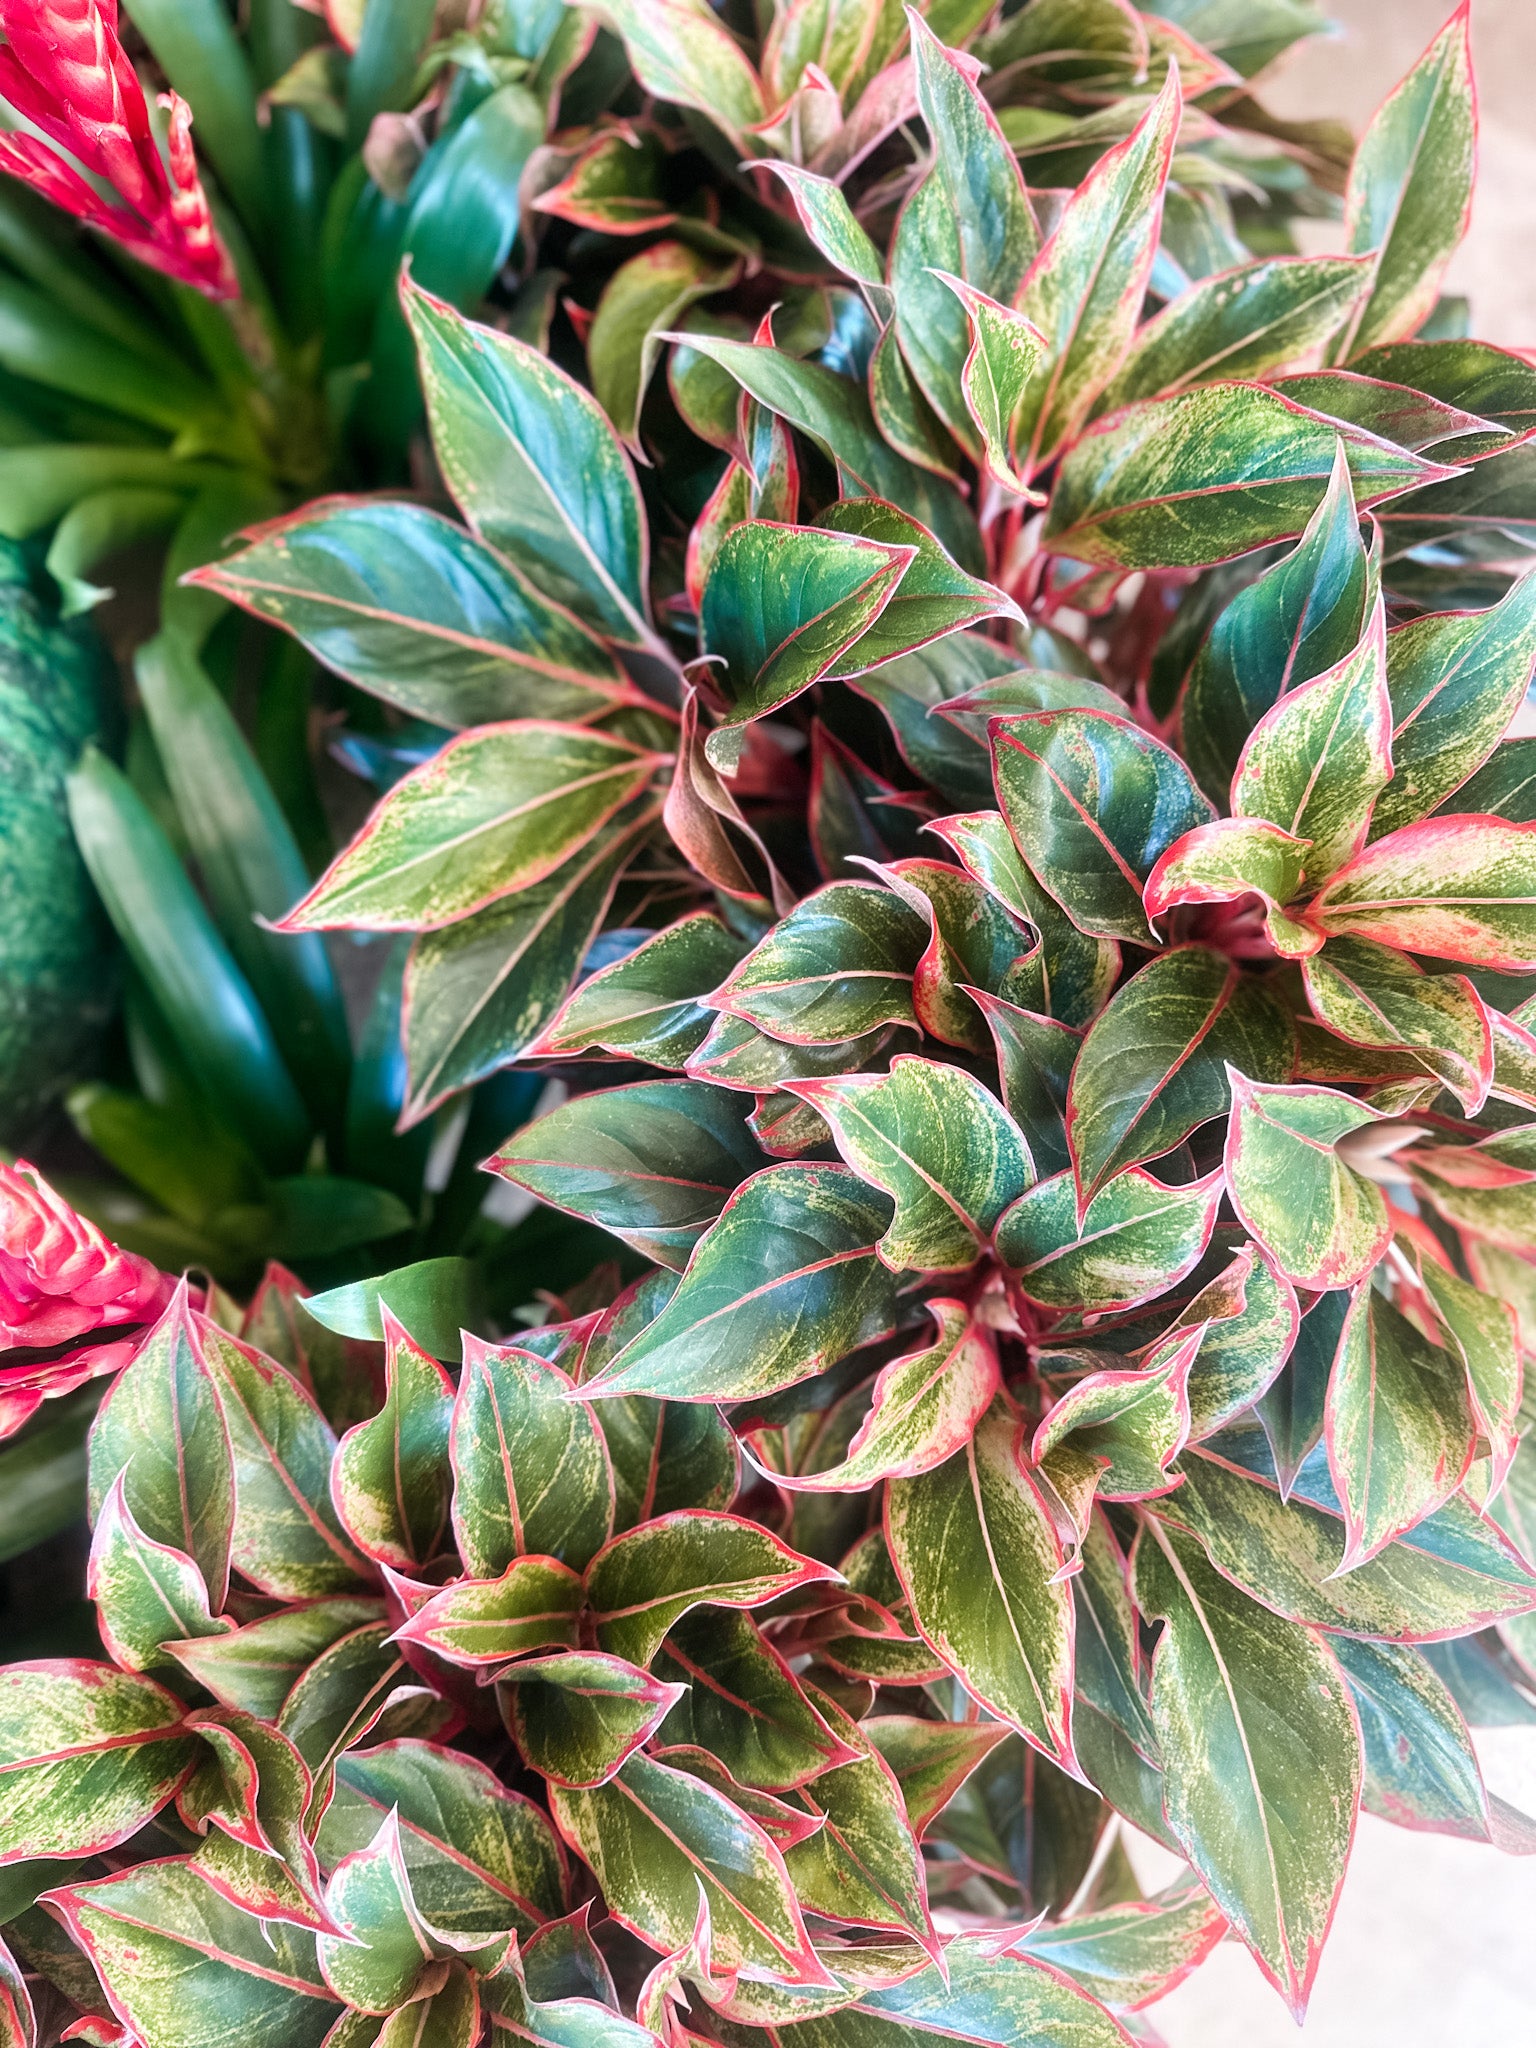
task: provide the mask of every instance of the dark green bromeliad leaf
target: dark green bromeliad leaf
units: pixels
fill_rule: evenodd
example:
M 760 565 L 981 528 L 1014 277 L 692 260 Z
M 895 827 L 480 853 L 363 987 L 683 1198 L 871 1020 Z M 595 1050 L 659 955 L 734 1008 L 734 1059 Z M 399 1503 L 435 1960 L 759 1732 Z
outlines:
M 702 1081 L 650 1081 L 578 1097 L 518 1131 L 488 1162 L 492 1170 L 556 1208 L 598 1223 L 651 1259 L 680 1270 L 735 1188 L 764 1161 L 745 1129 L 747 1107 L 741 1096 Z
M 1059 1539 L 1025 1457 L 1022 1424 L 1000 1394 L 968 1443 L 935 1470 L 890 1482 L 887 1528 L 893 1561 L 921 1632 L 974 1698 L 1053 1758 L 1070 1762 L 1071 1594 L 1058 1577 L 1062 1561 Z
M 1259 1607 L 1216 1574 L 1194 1542 L 1153 1522 L 1143 1533 L 1135 1561 L 1135 1596 L 1143 1614 L 1166 1624 L 1153 1657 L 1151 1709 L 1162 1751 L 1169 1822 L 1218 1903 L 1299 2018 L 1306 2004 L 1352 1841 L 1361 1772 L 1359 1737 L 1339 1665 L 1318 1636 Z
M 1212 812 L 1177 756 L 1128 720 L 1095 711 L 1069 710 L 994 718 L 990 723 L 998 797 L 1017 846 L 1036 879 L 1081 931 L 1101 939 L 1157 946 L 1142 905 L 1142 887 L 1160 855 L 1181 835 L 1210 821 Z
M 1252 1079 L 1282 1081 L 1293 1071 L 1294 1033 L 1282 1006 L 1256 982 L 1241 975 L 1226 957 L 1194 945 L 1168 951 L 1125 983 L 1089 1029 L 1073 1068 L 1066 1110 L 1066 1132 L 1083 1201 L 1091 1200 L 1107 1180 L 1127 1167 L 1166 1154 L 1201 1123 L 1225 1114 L 1231 1101 L 1224 1068 L 1229 1064 Z
M 676 1291 L 657 1317 L 585 1384 L 584 1393 L 595 1395 L 643 1394 L 670 1400 L 744 1399 L 796 1383 L 888 1330 L 895 1323 L 894 1281 L 874 1249 L 892 1220 L 890 1202 L 840 1166 L 790 1164 L 759 1172 L 739 1189 L 701 1240 Z

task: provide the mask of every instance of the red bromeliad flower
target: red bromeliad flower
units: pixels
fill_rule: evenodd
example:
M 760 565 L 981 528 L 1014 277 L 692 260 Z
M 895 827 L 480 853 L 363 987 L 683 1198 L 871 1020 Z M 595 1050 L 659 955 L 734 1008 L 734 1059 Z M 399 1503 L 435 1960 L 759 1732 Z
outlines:
M 214 298 L 237 296 L 238 288 L 229 254 L 218 234 L 198 174 L 190 137 L 191 111 L 175 92 L 159 97 L 169 116 L 164 156 L 154 134 L 143 89 L 117 34 L 116 0 L 0 0 L 0 25 L 8 41 L 0 48 L 0 97 L 55 144 L 27 132 L 0 134 L 0 166 L 76 217 L 108 233 L 141 260 Z
M 174 1282 L 145 1259 L 112 1245 L 95 1225 L 75 1212 L 30 1165 L 20 1161 L 13 1167 L 0 1165 L 0 1438 L 15 1432 L 44 1399 L 70 1392 L 83 1381 L 127 1363 L 142 1326 L 156 1318 L 171 1296 Z M 101 1341 L 101 1332 L 122 1330 L 123 1341 Z

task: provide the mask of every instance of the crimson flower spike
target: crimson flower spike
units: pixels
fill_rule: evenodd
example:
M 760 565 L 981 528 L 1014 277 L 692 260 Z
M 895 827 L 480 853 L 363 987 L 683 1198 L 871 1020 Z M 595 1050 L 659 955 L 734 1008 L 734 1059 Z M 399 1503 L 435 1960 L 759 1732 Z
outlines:
M 214 298 L 238 295 L 234 266 L 214 224 L 190 142 L 191 109 L 173 92 L 158 101 L 170 113 L 164 153 L 157 142 L 142 87 L 118 35 L 115 0 L 0 0 L 0 98 L 41 133 L 0 133 L 0 167 L 76 217 L 108 234 L 140 260 Z

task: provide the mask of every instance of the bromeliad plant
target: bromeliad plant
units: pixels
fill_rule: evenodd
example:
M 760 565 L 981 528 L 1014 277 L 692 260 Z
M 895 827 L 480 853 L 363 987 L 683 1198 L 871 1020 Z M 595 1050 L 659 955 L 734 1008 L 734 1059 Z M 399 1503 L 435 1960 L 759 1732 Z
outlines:
M 250 1305 L 181 1293 L 109 1393 L 91 1436 L 92 1590 L 109 1659 L 7 1670 L 0 1901 L 19 2038 L 30 1976 L 91 2040 L 194 2048 L 237 2027 L 263 2042 L 806 2043 L 1120 2043 L 1230 1926 L 1298 2014 L 1305 2006 L 1362 1807 L 1404 1825 L 1527 1847 L 1532 1826 L 1485 1793 L 1465 1716 L 1530 1713 L 1536 1692 L 1536 1474 L 1521 1385 L 1536 1316 L 1536 1042 L 1521 976 L 1536 971 L 1536 742 L 1506 736 L 1536 666 L 1532 365 L 1481 343 L 1422 338 L 1470 191 L 1474 128 L 1463 10 L 1376 117 L 1348 171 L 1346 258 L 1259 254 L 1211 279 L 1170 277 L 1170 182 L 1258 236 L 1259 202 L 1210 170 L 1265 125 L 1237 81 L 1203 74 L 1191 116 L 1174 30 L 1119 6 L 1033 0 L 957 51 L 985 10 L 609 4 L 602 51 L 626 125 L 601 123 L 539 202 L 569 240 L 591 388 L 541 348 L 405 282 L 438 466 L 465 523 L 426 503 L 331 498 L 274 523 L 194 581 L 283 626 L 432 745 L 281 927 L 410 934 L 400 1011 L 407 1127 L 504 1071 L 567 1081 L 561 1105 L 502 1138 L 491 1168 L 527 1196 L 610 1234 L 639 1272 L 600 1272 L 538 1327 L 453 1321 L 421 1263 L 297 1303 L 276 1279 Z M 382 1340 L 383 1406 L 349 1416 L 311 1356 L 314 1330 Z M 1307 8 L 1180 6 L 1256 64 Z M 1181 1881 L 1147 1901 L 1115 1840 L 1117 1814 L 1187 1860 Z M 682 221 L 728 241 L 747 217 L 756 243 L 681 286 Z M 1085 151 L 1074 191 L 1033 192 L 1031 136 Z M 630 230 L 662 238 L 605 270 Z

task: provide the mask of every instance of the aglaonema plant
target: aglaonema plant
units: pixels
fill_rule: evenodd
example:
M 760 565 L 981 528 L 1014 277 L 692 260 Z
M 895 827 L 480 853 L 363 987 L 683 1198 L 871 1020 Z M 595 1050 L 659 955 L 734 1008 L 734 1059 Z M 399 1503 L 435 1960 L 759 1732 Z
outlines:
M 646 99 L 542 196 L 603 282 L 553 344 L 589 376 L 405 280 L 436 459 L 454 505 L 333 497 L 269 525 L 195 580 L 286 628 L 431 746 L 278 929 L 409 934 L 400 1010 L 407 1128 L 503 1071 L 566 1082 L 559 1106 L 499 1137 L 492 1172 L 620 1250 L 544 1322 L 467 1321 L 419 1261 L 296 1302 L 274 1276 L 245 1310 L 192 1276 L 112 1384 L 90 1435 L 91 1583 L 106 1660 L 10 1668 L 0 1905 L 20 2037 L 29 1983 L 86 2038 L 192 2048 L 236 2028 L 275 2042 L 848 2044 L 1149 2039 L 1143 2012 L 1231 1930 L 1298 2014 L 1306 2007 L 1360 1813 L 1520 1850 L 1534 1827 L 1485 1791 L 1467 1721 L 1529 1710 L 1536 1686 L 1536 1477 L 1521 1384 L 1536 1308 L 1536 1049 L 1522 977 L 1536 970 L 1536 742 L 1507 736 L 1536 664 L 1527 360 L 1470 340 L 1421 338 L 1469 201 L 1475 133 L 1463 9 L 1373 121 L 1348 169 L 1344 258 L 1258 253 L 1213 278 L 1169 279 L 1169 180 L 1238 131 L 1179 97 L 1189 46 L 1120 6 L 742 11 L 610 2 L 604 14 Z M 722 235 L 746 211 L 759 244 L 680 292 L 667 238 L 604 270 L 651 200 Z M 374 1348 L 382 1394 L 344 1417 L 313 1362 L 324 1333 Z M 1197 8 L 1254 64 L 1305 8 Z M 1088 156 L 1071 192 L 1024 182 L 1030 138 L 1057 132 Z M 1144 1899 L 1117 1833 L 1123 1820 L 1184 1860 L 1175 1883 Z M 682 148 L 718 165 L 689 191 L 635 188 Z M 772 220 L 816 280 L 778 306 Z M 1039 104 L 1107 74 L 1084 112 Z

